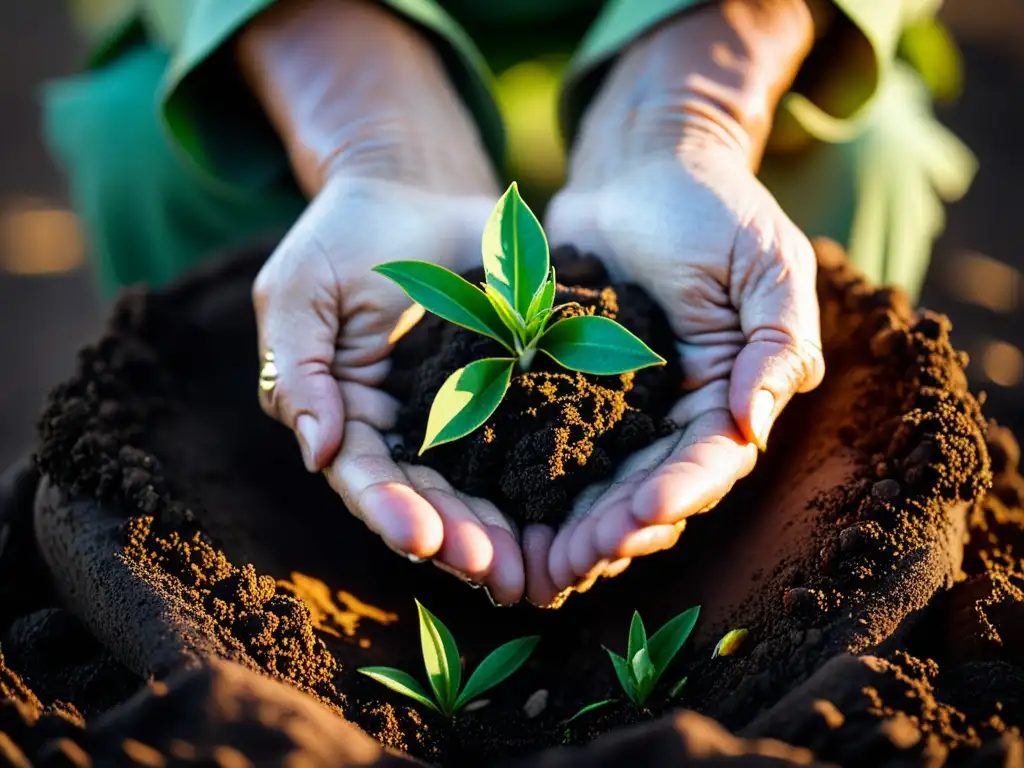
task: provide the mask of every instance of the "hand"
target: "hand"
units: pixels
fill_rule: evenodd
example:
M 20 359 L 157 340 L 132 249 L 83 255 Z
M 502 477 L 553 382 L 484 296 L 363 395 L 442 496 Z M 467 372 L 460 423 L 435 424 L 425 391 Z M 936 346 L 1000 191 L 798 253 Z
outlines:
M 265 412 L 295 431 L 307 469 L 322 472 L 350 510 L 393 549 L 413 559 L 432 558 L 435 564 L 471 583 L 483 584 L 497 603 L 518 602 L 523 592 L 524 572 L 520 548 L 511 526 L 491 503 L 458 493 L 437 473 L 424 467 L 395 464 L 384 434 L 394 426 L 399 403 L 378 388 L 388 372 L 393 341 L 415 320 L 408 297 L 389 280 L 370 271 L 374 264 L 411 257 L 461 272 L 479 263 L 480 232 L 497 196 L 496 183 L 470 119 L 447 84 L 444 72 L 429 46 L 386 11 L 366 2 L 313 1 L 280 4 L 246 31 L 239 54 L 244 70 L 283 138 L 299 183 L 314 199 L 262 269 L 253 288 L 261 354 L 272 350 L 278 378 L 273 389 L 260 397 Z
M 671 25 L 625 56 L 592 108 L 574 154 L 568 185 L 552 202 L 546 227 L 553 245 L 569 243 L 603 258 L 614 280 L 634 282 L 645 288 L 665 311 L 678 340 L 686 393 L 669 414 L 679 430 L 624 462 L 610 481 L 582 492 L 561 531 L 535 525 L 524 532 L 528 600 L 547 606 L 567 589 L 625 569 L 631 559 L 674 546 L 688 516 L 711 509 L 752 468 L 776 418 L 794 394 L 817 387 L 824 373 L 815 287 L 816 262 L 812 247 L 753 174 L 761 143 L 720 104 L 721 94 L 672 92 L 673 98 L 656 97 L 624 108 L 637 82 L 651 82 L 644 67 L 665 67 L 661 46 L 686 51 Z M 697 39 L 714 39 L 706 29 Z

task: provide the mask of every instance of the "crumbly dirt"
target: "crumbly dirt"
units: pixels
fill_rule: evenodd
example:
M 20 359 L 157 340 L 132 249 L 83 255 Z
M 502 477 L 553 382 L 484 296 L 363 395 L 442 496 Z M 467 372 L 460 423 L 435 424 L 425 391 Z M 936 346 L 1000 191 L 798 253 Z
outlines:
M 620 376 L 593 376 L 564 370 L 542 354 L 537 356 L 529 373 L 514 375 L 502 404 L 484 426 L 459 441 L 438 446 L 417 457 L 433 401 L 442 384 L 453 372 L 476 360 L 508 354 L 494 341 L 431 316 L 397 344 L 390 379 L 384 385 L 403 405 L 396 430 L 404 439 L 395 456 L 403 461 L 426 464 L 442 472 L 455 487 L 473 496 L 486 497 L 520 523 L 541 522 L 556 526 L 564 520 L 576 495 L 588 485 L 608 476 L 622 459 L 672 430 L 664 418 L 679 395 L 680 368 L 666 317 L 643 290 L 634 285 L 609 285 L 606 272 L 596 259 L 581 257 L 573 248 L 561 248 L 551 255 L 560 281 L 554 304 L 567 306 L 552 319 L 595 314 L 617 320 L 671 363 Z M 466 276 L 472 282 L 481 282 L 482 272 Z M 563 284 L 571 275 L 572 285 Z
M 492 608 L 484 596 L 436 569 L 397 558 L 343 508 L 321 477 L 305 474 L 291 434 L 260 414 L 254 392 L 258 364 L 248 291 L 259 257 L 199 276 L 167 293 L 130 295 L 121 301 L 105 339 L 82 354 L 77 375 L 53 394 L 43 421 L 38 465 L 67 501 L 36 509 L 39 549 L 55 584 L 52 606 L 86 618 L 87 630 L 141 679 L 151 676 L 169 635 L 186 630 L 217 639 L 208 646 L 237 665 L 237 676 L 254 674 L 353 722 L 383 744 L 440 765 L 488 765 L 519 757 L 522 765 L 613 765 L 628 753 L 637 766 L 670 764 L 698 754 L 733 759 L 771 756 L 783 765 L 806 764 L 813 758 L 851 764 L 987 764 L 1021 752 L 1022 696 L 1020 551 L 1024 543 L 1024 491 L 1012 438 L 985 422 L 963 376 L 964 359 L 949 343 L 949 324 L 941 315 L 912 313 L 903 295 L 867 285 L 832 245 L 817 243 L 827 376 L 820 390 L 792 402 L 755 470 L 711 513 L 693 519 L 674 550 L 641 560 L 554 611 Z M 484 697 L 487 704 L 449 724 L 356 673 L 359 666 L 387 664 L 423 678 L 413 599 L 418 597 L 453 630 L 468 671 L 498 644 L 518 635 L 541 634 L 544 640 L 524 668 Z M 615 678 L 601 645 L 622 652 L 633 609 L 653 628 L 695 603 L 703 606 L 696 631 L 665 679 L 689 681 L 672 702 L 660 690 L 644 714 L 619 705 L 563 725 L 582 705 L 615 694 Z M 92 536 L 89 520 L 115 520 L 117 550 L 90 562 L 89 584 L 69 584 L 80 549 L 65 546 L 71 529 L 60 510 L 80 503 L 74 536 Z M 149 722 L 144 745 L 169 756 L 171 734 L 204 701 L 194 686 L 172 687 L 180 698 L 175 716 Z M 109 630 L 117 615 L 102 598 L 111 583 L 140 596 L 131 639 Z M 750 631 L 736 656 L 709 658 L 722 633 L 738 626 Z M 538 764 L 530 754 L 566 743 L 589 743 L 585 752 L 551 752 Z M 140 706 L 134 699 L 115 708 L 107 723 L 121 723 Z M 13 741 L 31 755 L 41 743 L 20 733 Z M 274 724 L 261 721 L 246 733 L 274 734 Z M 100 754 L 110 740 L 76 740 Z M 662 717 L 677 706 L 694 712 Z M 0 603 L 0 617 L 19 612 Z

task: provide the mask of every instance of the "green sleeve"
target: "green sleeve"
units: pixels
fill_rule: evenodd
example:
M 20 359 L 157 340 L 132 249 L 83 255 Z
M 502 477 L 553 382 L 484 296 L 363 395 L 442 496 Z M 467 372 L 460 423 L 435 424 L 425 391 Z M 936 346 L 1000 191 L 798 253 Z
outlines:
M 575 54 L 566 73 L 560 100 L 560 120 L 567 143 L 571 142 L 586 106 L 594 96 L 610 63 L 626 46 L 662 21 L 683 11 L 703 5 L 711 0 L 649 0 L 643 4 L 631 0 L 608 0 Z M 863 108 L 870 99 L 892 62 L 905 16 L 905 5 L 920 5 L 922 0 L 834 0 L 836 5 L 871 46 L 874 62 L 874 88 L 869 90 L 858 107 Z M 829 114 L 825 109 L 801 94 L 792 91 L 784 97 L 782 108 L 795 118 L 806 131 L 825 141 L 845 140 L 852 132 L 856 110 L 842 116 Z M 843 89 L 842 81 L 829 86 Z M 865 73 L 859 71 L 858 77 L 862 79 Z
M 252 190 L 290 182 L 290 174 L 282 145 L 238 73 L 227 43 L 248 21 L 272 4 L 273 0 L 194 0 L 176 40 L 168 41 L 173 55 L 158 96 L 161 119 L 174 145 L 197 169 L 222 186 Z M 491 94 L 491 74 L 471 40 L 449 15 L 433 0 L 381 0 L 431 37 L 458 91 L 477 121 L 485 146 L 499 168 L 504 162 L 504 138 L 499 110 Z M 152 0 L 156 3 L 178 3 L 182 0 Z

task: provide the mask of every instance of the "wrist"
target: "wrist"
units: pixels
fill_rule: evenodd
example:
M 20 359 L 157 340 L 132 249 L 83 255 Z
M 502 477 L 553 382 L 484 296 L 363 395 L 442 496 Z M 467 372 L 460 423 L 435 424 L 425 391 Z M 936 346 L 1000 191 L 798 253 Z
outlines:
M 367 0 L 281 0 L 247 25 L 237 37 L 236 58 L 245 79 L 281 139 L 300 187 L 312 198 L 331 176 L 344 175 L 400 182 L 427 189 L 467 191 L 493 181 L 490 167 L 471 116 L 453 89 L 438 55 L 422 36 L 387 9 Z M 455 158 L 452 147 L 459 147 L 460 157 Z
M 767 140 L 776 107 L 814 43 L 816 15 L 812 14 L 815 0 L 723 0 L 667 21 L 625 51 L 592 109 L 604 112 L 604 119 L 617 119 L 628 125 L 635 144 L 647 151 L 675 152 L 686 140 L 721 142 L 742 153 L 752 168 L 758 165 Z

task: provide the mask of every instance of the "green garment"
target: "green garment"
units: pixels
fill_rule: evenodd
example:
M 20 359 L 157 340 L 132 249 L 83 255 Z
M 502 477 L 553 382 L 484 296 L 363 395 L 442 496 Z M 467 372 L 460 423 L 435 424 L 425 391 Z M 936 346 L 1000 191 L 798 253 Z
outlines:
M 48 87 L 45 102 L 50 147 L 69 174 L 74 205 L 84 220 L 104 286 L 110 288 L 138 281 L 160 284 L 205 257 L 249 240 L 281 237 L 306 204 L 291 177 L 281 144 L 242 83 L 226 45 L 234 33 L 274 0 L 120 0 L 121 10 L 97 35 L 97 46 L 88 71 Z M 786 141 L 770 142 L 760 175 L 794 220 L 810 235 L 826 234 L 842 242 L 873 278 L 918 291 L 934 237 L 942 229 L 943 202 L 964 194 L 975 169 L 972 156 L 931 114 L 931 95 L 956 72 L 956 59 L 932 19 L 938 3 L 931 0 L 835 0 L 845 31 L 873 54 L 854 67 L 832 54 L 835 37 L 823 41 L 804 67 L 815 81 L 829 83 L 820 104 L 796 87 L 782 99 L 774 136 L 814 137 L 801 151 L 774 151 Z M 477 120 L 485 145 L 499 167 L 505 168 L 505 135 L 492 72 L 540 54 L 575 51 L 565 69 L 558 113 L 568 142 L 613 58 L 630 42 L 666 18 L 710 0 L 519 0 L 497 3 L 474 0 L 379 0 L 422 30 L 434 42 L 457 89 Z

